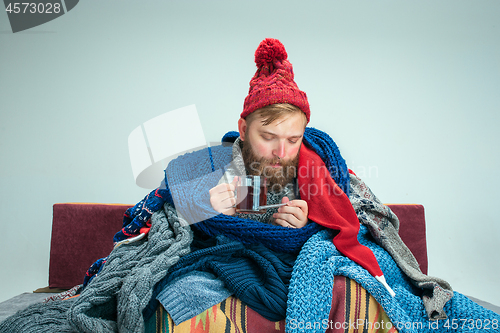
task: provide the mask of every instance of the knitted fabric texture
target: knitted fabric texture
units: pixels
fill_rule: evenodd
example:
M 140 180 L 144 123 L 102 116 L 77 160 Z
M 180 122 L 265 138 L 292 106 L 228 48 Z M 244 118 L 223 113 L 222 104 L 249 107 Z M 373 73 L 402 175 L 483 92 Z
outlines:
M 445 303 L 449 301 L 453 295 L 452 288 L 449 283 L 439 278 L 427 276 L 421 272 L 419 265 L 417 261 L 411 252 L 401 239 L 398 233 L 399 225 L 399 221 L 392 211 L 386 206 L 382 204 L 363 181 L 352 173 L 350 183 L 351 193 L 350 200 L 355 211 L 361 223 L 367 226 L 376 242 L 384 248 L 392 257 L 401 269 L 411 281 L 416 286 L 425 292 L 422 298 L 427 314 L 430 319 L 445 319 L 447 316 L 444 310 Z
M 225 288 L 223 282 L 211 273 L 207 272 L 193 271 L 174 280 L 165 286 L 160 294 L 156 297 L 171 317 L 175 325 L 178 325 L 184 321 L 196 316 L 206 310 L 228 298 L 232 293 Z M 149 320 L 144 316 L 145 321 Z
M 333 244 L 331 231 L 321 230 L 315 222 L 299 230 L 275 227 L 273 237 L 260 236 L 261 227 L 270 227 L 264 224 L 253 225 L 252 221 L 228 217 L 223 219 L 214 217 L 193 226 L 207 234 L 224 234 L 233 239 L 239 238 L 237 232 L 244 227 L 233 227 L 241 223 L 251 230 L 239 242 L 247 244 L 265 242 L 286 252 L 294 253 L 302 248 L 294 266 L 288 294 L 287 317 L 304 322 L 320 322 L 327 317 L 330 310 L 333 280 L 333 275 L 345 275 L 357 281 L 377 299 L 394 323 L 423 323 L 424 328 L 430 327 L 427 318 L 429 312 L 421 298 L 423 292 L 399 268 L 412 258 L 407 254 L 391 256 L 387 251 L 406 251 L 396 247 L 398 241 L 382 239 L 396 237 L 388 228 L 397 229 L 397 219 L 387 211 L 379 207 L 379 202 L 374 197 L 364 200 L 369 193 L 367 187 L 354 177 L 343 171 L 344 162 L 335 158 L 336 150 L 320 149 L 327 146 L 328 138 L 316 130 L 308 129 L 303 140 L 309 147 L 321 147 L 316 152 L 321 157 L 325 156 L 325 165 L 339 166 L 340 172 L 331 174 L 335 181 L 344 192 L 349 192 L 345 187 L 351 185 L 351 200 L 361 222 L 368 225 L 373 237 L 366 226 L 361 226 L 358 239 L 362 245 L 369 247 L 375 255 L 388 282 L 398 295 L 394 299 L 367 271 L 339 252 Z M 34 306 L 13 317 L 9 318 L 0 325 L 0 332 L 31 332 L 24 328 L 33 324 L 32 332 L 50 331 L 109 332 L 119 330 L 125 332 L 140 332 L 143 326 L 142 313 L 152 296 L 154 286 L 165 277 L 169 268 L 179 262 L 179 258 L 188 254 L 192 236 L 185 220 L 181 223 L 176 211 L 168 202 L 162 205 L 165 214 L 153 214 L 151 230 L 148 235 L 148 241 L 142 240 L 115 248 L 108 257 L 105 265 L 84 290 L 78 298 Z M 442 303 L 449 318 L 482 320 L 491 319 L 499 320 L 499 316 L 475 304 L 456 292 L 450 301 L 440 297 L 436 304 Z M 211 170 L 219 170 L 232 154 L 223 146 L 208 153 L 208 159 L 190 165 L 202 166 Z M 159 201 L 173 200 L 167 181 L 165 187 L 152 192 L 142 204 L 150 213 Z M 433 296 L 437 285 L 446 291 L 447 283 L 431 280 L 431 294 L 424 293 L 424 297 Z M 295 237 L 310 239 L 302 245 Z M 188 180 L 198 180 L 203 174 L 192 176 Z M 402 326 L 401 332 L 414 332 Z M 179 186 L 183 183 L 172 181 L 173 186 Z M 137 215 L 148 216 L 139 209 Z M 30 317 L 27 313 L 41 313 Z M 439 321 L 440 328 L 447 322 Z M 134 221 L 134 213 L 128 217 Z M 145 225 L 150 221 L 142 218 Z M 376 244 L 373 238 L 386 249 Z M 308 233 L 316 234 L 309 238 Z M 186 158 L 194 158 L 188 154 Z
M 301 193 L 301 198 L 306 201 L 309 208 L 309 220 L 317 223 L 330 229 L 339 230 L 339 233 L 333 238 L 333 242 L 339 251 L 366 269 L 374 276 L 383 276 L 375 257 L 371 251 L 366 247 L 361 245 L 357 240 L 360 225 L 356 214 L 346 194 L 335 184 L 322 160 L 314 151 L 303 145 L 300 151 L 298 170 L 299 183 L 304 185 L 300 187 Z
M 171 273 L 156 285 L 153 297 L 174 279 L 196 270 L 210 272 L 217 276 L 224 284 L 229 291 L 255 311 L 264 317 L 272 321 L 278 321 L 285 318 L 288 288 L 294 263 L 296 256 L 289 254 L 274 252 L 260 244 L 245 245 L 238 241 L 231 240 L 224 236 L 219 236 L 214 239 L 206 241 L 198 251 L 192 247 L 192 252 L 184 257 L 175 265 L 171 269 Z M 157 302 L 152 300 L 143 314 L 146 321 L 156 309 Z M 203 243 L 197 242 L 196 236 L 192 246 Z
M 282 43 L 278 39 L 267 38 L 260 43 L 255 53 L 255 62 L 257 66 L 257 70 L 250 82 L 249 93 L 245 99 L 243 111 L 240 116 L 244 118 L 254 111 L 268 105 L 280 103 L 288 103 L 294 105 L 302 110 L 305 113 L 308 123 L 310 119 L 310 109 L 306 93 L 300 90 L 294 80 L 294 75 L 292 65 L 287 59 L 288 55 Z
M 331 232 L 327 230 L 322 231 L 312 237 L 304 246 L 295 263 L 288 295 L 287 322 L 286 332 L 324 332 L 324 326 L 314 326 L 309 329 L 293 329 L 290 319 L 295 323 L 328 323 L 332 301 L 333 279 L 336 274 L 346 276 L 356 281 L 371 294 L 383 308 L 391 321 L 392 325 L 401 333 L 440 333 L 451 332 L 450 327 L 456 326 L 452 323 L 460 323 L 459 329 L 453 331 L 461 332 L 476 333 L 481 330 L 474 325 L 464 325 L 464 320 L 468 323 L 488 323 L 491 332 L 500 332 L 498 324 L 495 329 L 491 324 L 500 322 L 500 315 L 482 307 L 458 292 L 454 292 L 453 296 L 450 301 L 445 304 L 444 311 L 449 315 L 446 320 L 429 320 L 420 296 L 421 292 L 402 272 L 389 253 L 374 243 L 366 226 L 362 225 L 358 239 L 360 243 L 370 248 L 374 253 L 389 284 L 396 293 L 397 297 L 390 296 L 386 289 L 369 273 L 337 250 L 331 241 Z
M 112 251 L 101 271 L 73 302 L 62 320 L 62 315 L 57 315 L 59 328 L 50 318 L 55 315 L 52 311 L 40 315 L 39 324 L 33 325 L 33 332 L 41 332 L 45 330 L 56 332 L 66 332 L 68 327 L 72 327 L 75 332 L 140 332 L 144 330 L 144 320 L 141 313 L 150 300 L 154 285 L 165 276 L 169 268 L 190 251 L 189 246 L 192 240 L 192 233 L 187 223 L 178 217 L 174 209 L 169 204 L 165 204 L 164 209 L 154 214 L 152 218 L 152 227 L 147 241 L 141 241 L 117 247 Z M 60 308 L 65 306 L 69 300 L 47 302 L 47 307 L 41 308 L 36 305 L 34 310 L 55 309 L 60 312 L 65 312 Z M 31 322 L 31 318 L 20 318 L 21 314 L 12 320 L 20 323 L 24 321 Z M 21 328 L 18 332 L 27 332 Z M 13 329 L 6 332 L 17 332 Z M 50 324 L 50 330 L 45 326 Z
M 189 253 L 192 236 L 191 230 L 185 221 L 179 218 L 171 205 L 165 204 L 163 209 L 153 215 L 152 220 L 152 227 L 147 241 L 141 241 L 117 247 L 113 250 L 100 274 L 86 287 L 68 314 L 70 321 L 82 332 L 116 331 L 117 327 L 120 332 L 139 332 L 143 330 L 144 321 L 142 315 L 142 311 L 148 303 L 152 294 L 153 286 L 166 275 L 168 269 L 178 261 L 181 256 Z M 103 314 L 104 317 L 116 315 L 116 323 L 112 320 L 102 320 Z
M 70 307 L 75 303 L 76 299 L 72 298 L 64 301 L 59 300 L 46 303 L 36 303 L 26 308 L 7 318 L 2 322 L 0 324 L 0 333 L 52 333 L 56 332 L 67 333 L 80 333 L 75 328 L 71 326 L 67 318 L 67 313 Z
M 322 229 L 318 224 L 311 222 L 301 229 L 286 228 L 217 213 L 211 208 L 208 190 L 218 183 L 224 172 L 225 167 L 231 163 L 232 146 L 222 145 L 182 156 L 171 162 L 166 171 L 166 177 L 164 186 L 153 191 L 143 200 L 128 211 L 124 224 L 129 221 L 137 232 L 147 224 L 147 216 L 159 206 L 161 202 L 175 202 L 176 209 L 191 223 L 195 221 L 204 221 L 193 224 L 194 228 L 209 236 L 223 235 L 246 244 L 260 243 L 273 251 L 290 253 L 294 254 L 298 253 L 302 246 L 313 234 Z M 325 133 L 312 128 L 306 128 L 303 143 L 321 157 L 332 178 L 342 191 L 349 196 L 350 177 L 347 167 L 336 145 L 330 137 Z M 450 293 L 446 284 L 437 279 L 430 279 L 438 283 L 421 283 L 422 288 L 426 288 L 424 300 L 435 299 L 429 309 L 429 317 L 435 316 L 435 311 L 442 314 L 442 307 L 447 299 L 445 295 Z M 371 230 L 375 239 L 382 243 L 381 238 L 386 237 L 393 238 L 398 237 L 396 233 L 380 233 L 387 221 L 383 219 L 373 219 Z M 224 137 L 224 141 L 235 141 L 238 132 L 229 132 Z M 396 261 L 404 268 L 407 255 L 399 256 L 395 253 Z M 132 233 L 124 233 L 122 229 L 114 239 L 124 239 L 127 235 L 131 237 L 137 235 Z M 369 208 L 365 205 L 358 208 L 354 207 L 358 216 L 363 216 L 363 211 Z M 395 252 L 408 251 L 403 243 Z M 387 245 L 389 250 L 395 244 L 385 240 L 383 244 Z M 182 198 L 175 201 L 174 197 Z M 433 295 L 443 295 L 437 298 Z M 443 288 L 441 292 L 439 285 Z

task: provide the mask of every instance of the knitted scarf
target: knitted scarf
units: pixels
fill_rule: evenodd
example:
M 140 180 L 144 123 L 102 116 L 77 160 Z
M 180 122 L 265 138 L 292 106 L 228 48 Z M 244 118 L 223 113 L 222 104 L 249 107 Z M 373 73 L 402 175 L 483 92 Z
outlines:
M 339 233 L 333 238 L 333 242 L 339 251 L 366 269 L 374 276 L 383 276 L 376 259 L 371 250 L 359 243 L 357 239 L 360 226 L 358 218 L 347 196 L 337 185 L 329 174 L 324 162 L 321 159 L 314 151 L 303 145 L 300 151 L 298 170 L 298 176 L 301 198 L 307 202 L 309 209 L 308 219 L 331 229 L 339 230 Z

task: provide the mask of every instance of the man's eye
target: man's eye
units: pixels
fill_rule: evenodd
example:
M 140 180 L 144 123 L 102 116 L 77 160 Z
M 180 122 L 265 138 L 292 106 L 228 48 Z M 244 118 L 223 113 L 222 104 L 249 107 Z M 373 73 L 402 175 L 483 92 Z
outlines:
M 269 141 L 273 139 L 270 137 L 262 136 L 262 137 L 265 141 Z
M 298 140 L 289 140 L 290 143 L 294 144 L 298 142 Z

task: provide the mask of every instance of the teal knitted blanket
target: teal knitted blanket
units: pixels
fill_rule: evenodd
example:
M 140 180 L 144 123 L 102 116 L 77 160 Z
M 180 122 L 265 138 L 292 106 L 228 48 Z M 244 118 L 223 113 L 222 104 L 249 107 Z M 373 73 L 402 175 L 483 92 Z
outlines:
M 402 272 L 392 257 L 381 247 L 374 242 L 366 226 L 361 226 L 358 238 L 360 243 L 370 248 L 375 255 L 386 278 L 388 283 L 396 293 L 396 297 L 391 297 L 387 291 L 372 275 L 348 258 L 339 253 L 331 242 L 332 236 L 328 230 L 322 231 L 312 237 L 304 246 L 295 263 L 288 295 L 287 322 L 287 332 L 324 332 L 324 328 L 331 324 L 328 321 L 332 299 L 334 275 L 343 275 L 355 280 L 369 292 L 383 308 L 399 332 L 431 333 L 446 332 L 500 332 L 500 315 L 482 307 L 461 294 L 455 291 L 451 300 L 446 303 L 444 309 L 448 316 L 446 319 L 434 321 L 428 319 L 424 305 L 421 298 L 421 292 Z M 310 329 L 300 329 L 300 327 L 313 327 Z

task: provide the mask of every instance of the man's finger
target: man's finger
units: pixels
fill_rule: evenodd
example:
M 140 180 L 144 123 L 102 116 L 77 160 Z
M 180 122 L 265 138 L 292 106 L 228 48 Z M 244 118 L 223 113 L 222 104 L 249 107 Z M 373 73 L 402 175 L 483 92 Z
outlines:
M 228 189 L 229 184 L 225 183 L 224 183 L 216 186 L 209 190 L 209 193 L 212 195 L 219 194 L 227 191 Z
M 221 201 L 226 205 L 227 208 L 233 208 L 235 206 L 236 202 L 236 198 L 233 196 L 231 196 Z
M 285 214 L 290 214 L 296 216 L 299 214 L 300 214 L 304 211 L 299 207 L 293 206 L 289 203 L 289 205 L 283 206 L 278 209 L 278 213 Z
M 281 219 L 277 218 L 279 219 L 275 219 L 275 224 L 288 228 L 296 228 L 296 226 L 289 222 L 285 220 Z
M 293 200 L 289 202 L 287 206 L 282 206 L 284 212 L 288 212 L 297 216 L 302 215 L 308 216 L 308 206 L 306 201 L 296 199 L 298 200 Z M 295 210 L 290 210 L 290 208 L 294 209 Z M 288 210 L 285 208 L 289 208 Z
M 222 212 L 223 214 L 228 215 L 234 215 L 236 212 L 234 208 L 230 208 Z
M 298 218 L 294 215 L 289 213 L 276 213 L 272 216 L 276 219 L 274 220 L 279 220 L 283 221 L 287 224 L 294 226 L 299 222 Z M 282 225 L 285 226 L 287 225 Z
M 236 188 L 238 181 L 239 177 L 235 176 L 231 182 L 232 183 L 227 184 L 227 183 L 225 184 L 226 186 L 225 190 L 228 191 L 234 192 L 236 189 Z

